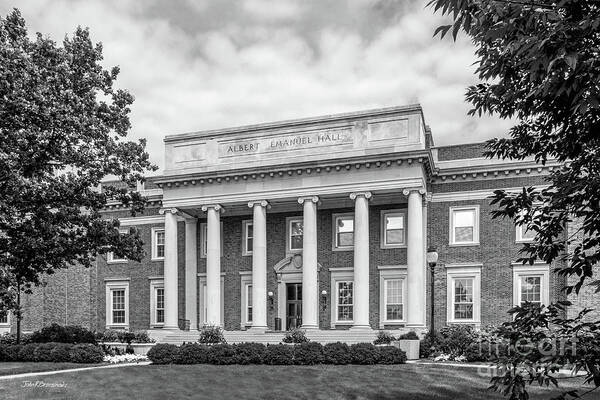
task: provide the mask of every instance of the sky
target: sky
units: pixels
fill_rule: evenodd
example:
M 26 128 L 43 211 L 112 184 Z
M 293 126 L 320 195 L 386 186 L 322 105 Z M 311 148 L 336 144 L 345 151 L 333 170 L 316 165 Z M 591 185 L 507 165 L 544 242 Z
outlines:
M 464 35 L 457 40 L 433 38 L 434 29 L 446 21 L 425 6 L 428 1 L 404 0 L 52 0 L 0 0 L 0 14 L 3 18 L 14 6 L 20 9 L 31 33 L 39 32 L 59 42 L 78 26 L 89 27 L 93 41 L 103 43 L 104 64 L 107 68 L 118 65 L 121 70 L 116 86 L 129 90 L 135 97 L 131 115 L 131 138 L 146 138 L 151 160 L 162 168 L 164 164 L 163 139 L 165 135 L 392 106 L 420 103 L 424 111 L 426 123 L 431 127 L 436 146 L 479 141 L 498 136 L 505 136 L 511 123 L 490 117 L 479 118 L 466 116 L 470 106 L 465 101 L 466 87 L 476 82 L 474 48 Z

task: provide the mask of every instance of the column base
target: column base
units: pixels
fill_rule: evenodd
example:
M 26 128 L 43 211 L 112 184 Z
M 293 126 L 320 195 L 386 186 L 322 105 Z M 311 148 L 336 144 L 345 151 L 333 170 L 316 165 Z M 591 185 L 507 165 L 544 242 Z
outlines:
M 319 326 L 315 324 L 308 324 L 304 325 L 301 325 L 300 329 L 311 330 L 318 330 L 319 328 Z
M 373 330 L 370 325 L 354 325 L 349 328 L 350 331 L 371 331 Z

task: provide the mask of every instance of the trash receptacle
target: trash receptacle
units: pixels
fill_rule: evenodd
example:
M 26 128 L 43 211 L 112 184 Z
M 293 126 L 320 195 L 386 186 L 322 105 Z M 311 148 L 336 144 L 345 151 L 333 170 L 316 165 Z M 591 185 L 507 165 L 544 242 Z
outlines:
M 277 317 L 275 319 L 275 331 L 281 331 L 282 329 L 282 322 L 281 318 Z

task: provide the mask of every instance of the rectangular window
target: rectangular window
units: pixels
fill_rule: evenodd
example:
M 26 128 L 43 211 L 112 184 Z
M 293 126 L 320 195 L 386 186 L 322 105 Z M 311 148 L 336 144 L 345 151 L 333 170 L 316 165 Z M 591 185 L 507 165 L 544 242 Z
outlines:
M 351 214 L 347 214 L 345 215 L 334 215 L 334 241 L 335 239 L 334 248 L 337 249 L 350 249 L 353 247 L 354 239 L 354 216 Z
M 127 258 L 117 258 L 113 252 L 108 252 L 107 255 L 107 262 L 110 263 L 122 263 L 127 262 Z M 123 229 L 119 229 L 119 233 L 122 234 L 128 234 L 130 229 L 126 228 L 121 228 Z
M 8 317 L 8 312 L 0 312 L 0 325 L 8 325 L 9 322 Z
M 457 245 L 470 245 L 479 243 L 479 206 L 472 206 L 470 207 L 450 207 L 450 244 Z
M 353 321 L 353 281 L 341 281 L 337 283 L 337 321 Z
M 243 254 L 244 256 L 252 254 L 253 246 L 253 221 L 247 220 L 242 222 L 243 230 Z
M 474 313 L 473 314 L 474 308 L 473 284 L 474 278 L 458 278 L 454 280 L 454 303 L 453 301 L 454 317 L 455 320 L 472 320 Z
M 252 285 L 246 285 L 246 321 L 248 322 L 252 322 Z
M 537 305 L 548 304 L 550 303 L 549 283 L 550 271 L 548 264 L 537 264 L 531 265 L 513 264 L 513 304 L 522 306 L 526 301 Z
M 164 229 L 160 228 L 152 228 L 152 259 L 157 260 L 164 259 L 165 251 L 165 233 Z
M 386 321 L 398 321 L 403 320 L 403 279 L 386 279 L 384 288 L 385 292 L 384 296 L 385 300 Z
M 303 247 L 303 219 L 294 217 L 287 219 L 287 229 L 288 237 L 287 235 L 288 248 L 288 252 L 293 253 L 291 252 L 301 251 Z
M 164 288 L 156 288 L 156 311 L 155 309 L 156 315 L 156 323 L 159 324 L 163 324 L 164 322 Z
M 543 304 L 542 303 L 541 295 L 542 291 L 542 276 L 520 276 L 520 304 L 522 305 L 526 302 L 530 302 L 539 305 Z
M 112 299 L 112 324 L 125 324 L 126 322 L 125 294 L 125 289 L 111 289 Z
M 394 248 L 403 247 L 405 244 L 405 213 L 398 211 L 381 211 L 381 248 Z
M 519 225 L 521 226 L 516 226 L 516 242 L 520 243 L 527 242 L 533 242 L 537 233 L 533 230 L 528 230 L 526 225 Z

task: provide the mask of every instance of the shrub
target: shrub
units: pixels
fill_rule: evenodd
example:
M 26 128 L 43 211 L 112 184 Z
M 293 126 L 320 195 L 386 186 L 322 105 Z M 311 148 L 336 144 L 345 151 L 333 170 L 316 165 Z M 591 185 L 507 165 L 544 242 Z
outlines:
M 466 325 L 451 325 L 446 327 L 441 328 L 439 332 L 440 340 L 436 348 L 443 353 L 448 354 L 455 357 L 464 355 L 472 343 L 478 338 L 472 326 Z
M 150 349 L 147 354 L 148 358 L 152 363 L 157 364 L 169 364 L 174 363 L 178 356 L 179 349 L 180 348 L 173 344 L 169 344 L 159 343 Z
M 64 343 L 55 343 L 54 347 L 50 351 L 51 360 L 54 362 L 66 362 L 70 361 L 70 350 L 72 345 Z
M 367 343 L 358 343 L 350 346 L 350 352 L 353 365 L 354 364 L 376 364 L 379 360 L 379 353 L 377 349 L 373 344 Z
M 70 356 L 70 361 L 76 363 L 98 363 L 102 362 L 104 357 L 104 353 L 100 347 L 95 344 L 77 344 L 72 347 L 69 352 Z
M 7 344 L 5 345 L 0 345 L 0 361 L 5 362 L 16 361 L 20 361 L 20 351 L 24 345 L 20 344 Z
M 16 338 L 16 334 L 14 333 L 5 333 L 1 335 L 0 336 L 0 345 L 5 344 L 9 345 L 16 344 L 17 344 Z M 20 343 L 21 344 L 26 344 L 30 342 L 31 340 L 31 334 L 27 333 L 28 334 L 21 334 Z
M 320 343 L 316 342 L 307 342 L 305 343 L 301 343 L 294 346 L 293 359 L 294 357 L 294 363 L 300 365 L 310 365 L 319 364 L 323 362 L 323 347 Z
M 428 332 L 420 342 L 420 348 L 419 346 L 420 354 L 420 358 L 427 358 L 434 354 L 436 350 L 436 346 L 438 341 L 438 335 L 436 331 Z
M 80 326 L 62 326 L 55 323 L 45 327 L 40 330 L 33 333 L 30 338 L 30 342 L 35 343 L 46 343 L 50 342 L 71 343 L 96 343 L 96 338 L 93 332 Z
M 23 345 L 18 355 L 18 359 L 14 361 L 23 361 L 32 362 L 36 361 L 36 357 L 35 352 L 37 348 L 38 344 L 34 343 L 28 343 L 30 344 Z
M 377 345 L 380 344 L 385 344 L 389 345 L 393 340 L 395 340 L 393 336 L 388 332 L 386 331 L 380 330 L 377 335 L 377 337 L 374 341 L 373 343 Z
M 403 334 L 398 337 L 398 340 L 420 340 L 419 336 L 417 335 L 415 331 L 410 331 L 408 332 Z
M 200 336 L 198 342 L 202 344 L 210 344 L 227 343 L 224 337 L 223 330 L 220 326 L 208 325 L 203 327 L 200 331 Z
M 263 363 L 270 365 L 289 365 L 293 364 L 293 347 L 288 345 L 282 344 L 277 344 L 273 345 L 267 345 L 264 356 Z
M 334 343 L 329 343 L 324 345 L 323 350 L 324 362 L 328 364 L 334 364 L 341 365 L 350 364 L 352 361 L 352 359 L 349 346 L 345 343 L 338 342 Z
M 179 350 L 173 362 L 177 364 L 201 364 L 209 362 L 209 347 L 195 343 L 185 343 L 179 347 Z
M 299 328 L 296 328 L 292 330 L 287 332 L 282 340 L 283 343 L 292 343 L 296 344 L 309 342 L 309 340 L 306 336 L 306 335 L 305 331 Z
M 52 355 L 52 351 L 59 343 L 41 343 L 36 346 L 34 351 L 34 355 L 35 361 L 42 362 L 56 362 Z
M 379 358 L 378 362 L 381 364 L 401 364 L 406 362 L 406 353 L 398 348 L 394 346 L 384 346 L 378 348 L 379 354 Z
M 212 364 L 219 365 L 228 365 L 236 363 L 236 354 L 234 346 L 229 344 L 222 343 L 220 344 L 216 344 L 212 346 L 208 347 L 208 362 Z
M 112 330 L 106 330 L 103 332 L 98 332 L 96 336 L 98 341 L 107 342 L 115 342 L 120 341 L 119 336 L 120 331 Z
M 247 343 L 243 343 L 235 344 L 234 347 L 236 355 L 236 363 L 244 365 L 249 364 L 262 364 L 266 349 L 265 345 L 259 343 L 255 343 L 249 342 Z

